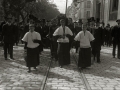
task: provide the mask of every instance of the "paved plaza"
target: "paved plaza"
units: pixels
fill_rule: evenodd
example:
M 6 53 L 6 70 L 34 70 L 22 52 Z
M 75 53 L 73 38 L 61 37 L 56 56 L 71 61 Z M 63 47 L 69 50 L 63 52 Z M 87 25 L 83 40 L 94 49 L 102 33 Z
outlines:
M 51 66 L 49 74 L 47 79 L 46 84 L 45 90 L 120 90 L 120 59 L 114 58 L 112 56 L 111 51 L 112 53 L 112 48 L 108 47 L 102 47 L 101 54 L 101 64 L 96 63 L 96 62 L 89 68 L 87 68 L 81 71 L 81 74 L 77 67 L 75 62 L 75 58 L 79 55 L 77 54 L 71 55 L 71 64 L 62 68 L 61 69 L 58 65 L 58 62 L 55 62 L 53 59 Z M 41 54 L 40 64 L 37 68 L 37 71 L 33 69 L 32 68 L 32 72 L 30 73 L 27 72 L 27 68 L 25 65 L 24 56 L 23 52 L 24 54 L 23 46 L 19 45 L 20 46 L 14 46 L 14 56 L 15 60 L 4 60 L 3 51 L 2 47 L 0 47 L 0 90 L 40 90 L 42 86 L 46 71 L 47 71 L 47 67 L 49 64 L 50 59 L 51 61 L 49 49 L 48 51 L 46 48 L 45 51 Z M 84 77 L 84 81 L 83 79 Z

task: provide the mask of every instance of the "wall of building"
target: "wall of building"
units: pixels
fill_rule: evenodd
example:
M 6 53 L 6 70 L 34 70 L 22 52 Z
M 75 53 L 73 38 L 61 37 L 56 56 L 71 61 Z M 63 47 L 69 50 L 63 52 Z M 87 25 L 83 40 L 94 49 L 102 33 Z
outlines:
M 112 0 L 86 0 L 86 1 L 84 0 L 82 1 L 84 2 L 81 2 L 82 0 L 79 1 L 82 3 L 79 3 L 79 10 L 77 12 L 78 18 L 76 19 L 81 19 L 86 20 L 87 19 L 86 14 L 87 11 L 90 11 L 90 17 L 99 18 L 100 18 L 100 21 L 104 21 L 105 25 L 109 24 L 108 23 L 112 26 L 116 25 L 116 23 L 117 25 L 116 20 L 111 20 L 109 19 L 110 15 L 110 7 L 111 9 L 110 1 Z M 118 9 L 117 18 L 120 19 L 120 0 L 119 0 Z M 91 1 L 91 8 L 86 8 L 85 5 L 87 1 L 90 1 Z M 100 7 L 97 6 L 100 5 Z
M 120 19 L 120 0 L 119 0 L 118 9 L 118 17 L 116 18 Z
M 110 12 L 110 8 L 111 4 L 110 6 L 110 0 L 93 0 L 93 17 L 98 18 L 100 15 L 100 21 L 104 21 L 105 25 L 109 24 L 108 23 L 112 26 L 116 25 L 116 23 L 117 25 L 116 20 L 110 20 L 109 18 Z M 120 20 L 120 0 L 119 0 L 118 11 L 117 19 L 118 17 Z M 98 3 L 99 3 L 101 4 L 100 8 L 100 12 L 98 8 Z M 101 13 L 98 13 L 99 12 Z
M 104 8 L 105 6 L 104 13 L 104 18 L 105 26 L 108 22 L 111 26 L 117 25 L 116 20 L 110 20 L 109 17 L 110 13 L 110 9 L 111 5 L 110 4 L 110 0 L 105 0 Z M 118 9 L 117 18 L 120 19 L 120 0 L 119 0 Z

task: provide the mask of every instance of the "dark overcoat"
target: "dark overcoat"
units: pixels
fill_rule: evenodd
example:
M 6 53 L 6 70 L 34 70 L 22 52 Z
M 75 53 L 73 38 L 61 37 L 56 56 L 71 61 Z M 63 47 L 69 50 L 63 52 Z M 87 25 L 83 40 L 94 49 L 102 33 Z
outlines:
M 3 41 L 6 43 L 14 43 L 15 39 L 15 30 L 13 25 L 10 25 L 6 24 L 4 25 L 3 26 L 2 34 L 3 38 Z
M 101 46 L 103 41 L 103 35 L 102 37 L 103 33 L 102 35 L 102 30 L 99 26 L 99 28 L 96 28 L 94 32 L 94 37 L 95 39 L 92 43 L 92 49 L 95 50 L 101 50 Z

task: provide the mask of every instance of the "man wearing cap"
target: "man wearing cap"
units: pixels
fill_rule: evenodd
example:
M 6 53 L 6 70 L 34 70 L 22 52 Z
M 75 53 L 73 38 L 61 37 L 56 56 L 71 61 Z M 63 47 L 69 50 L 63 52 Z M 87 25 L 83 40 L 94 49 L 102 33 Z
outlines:
M 13 57 L 13 46 L 15 38 L 15 32 L 13 28 L 12 21 L 12 16 L 10 15 L 8 15 L 7 19 L 6 17 L 7 21 L 6 24 L 3 25 L 2 36 L 3 36 L 4 48 L 4 56 L 5 60 L 8 60 L 7 53 L 9 49 L 10 59 L 11 60 L 15 59 Z
M 112 35 L 113 47 L 113 52 L 112 53 L 114 59 L 116 54 L 116 52 L 115 54 L 116 50 L 117 44 L 118 46 L 117 58 L 119 58 L 120 60 L 120 19 L 119 19 L 115 21 L 119 24 L 118 25 L 114 26 L 112 30 L 111 37 Z
M 58 61 L 61 68 L 63 65 L 67 65 L 70 64 L 70 46 L 69 48 L 70 44 L 69 46 L 70 39 L 73 35 L 72 31 L 66 26 L 65 25 L 65 20 L 63 19 L 60 20 L 61 26 L 57 28 L 55 32 L 54 31 L 53 36 L 57 38 L 58 46 Z

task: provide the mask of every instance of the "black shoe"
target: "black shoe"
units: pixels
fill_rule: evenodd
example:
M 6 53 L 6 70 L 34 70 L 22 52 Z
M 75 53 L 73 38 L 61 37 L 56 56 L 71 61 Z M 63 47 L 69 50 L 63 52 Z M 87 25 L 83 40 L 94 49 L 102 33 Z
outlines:
M 100 64 L 101 62 L 102 61 L 98 61 L 96 62 Z
M 62 66 L 59 67 L 62 68 Z
M 81 69 L 85 69 L 87 67 L 81 67 Z
M 115 56 L 112 57 L 115 58 Z
M 117 58 L 120 59 L 120 57 Z
M 32 71 L 30 70 L 26 72 L 30 73 Z
M 10 60 L 16 60 L 14 58 L 10 58 Z
M 38 70 L 36 69 L 38 68 L 34 67 L 35 70 Z

